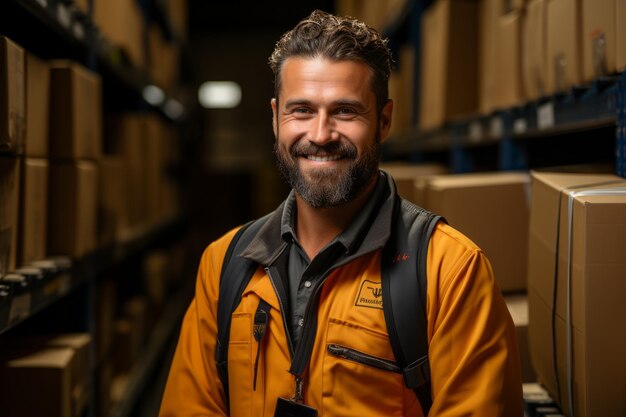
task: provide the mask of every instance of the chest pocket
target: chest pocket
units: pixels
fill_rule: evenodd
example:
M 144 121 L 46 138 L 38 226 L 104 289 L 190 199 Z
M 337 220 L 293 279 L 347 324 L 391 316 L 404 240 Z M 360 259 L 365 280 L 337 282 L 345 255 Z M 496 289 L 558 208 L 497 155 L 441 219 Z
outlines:
M 251 416 L 252 408 L 252 397 L 251 399 L 253 371 L 251 366 L 253 342 L 252 331 L 252 315 L 249 313 L 237 313 L 232 315 L 229 344 L 228 363 L 228 374 L 230 389 L 230 405 L 231 415 L 238 416 Z
M 401 373 L 395 362 L 387 334 L 381 333 L 354 323 L 330 318 L 328 325 L 326 345 L 323 368 L 323 405 L 325 410 L 332 410 L 332 415 L 395 416 L 402 416 L 404 387 Z M 366 406 L 367 409 L 360 410 L 356 408 Z

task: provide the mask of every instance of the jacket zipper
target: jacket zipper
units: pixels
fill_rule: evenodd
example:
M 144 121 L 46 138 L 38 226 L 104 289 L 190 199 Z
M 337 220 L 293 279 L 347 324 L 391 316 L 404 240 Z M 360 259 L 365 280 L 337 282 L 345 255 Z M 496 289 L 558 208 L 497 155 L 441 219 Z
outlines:
M 401 368 L 393 361 L 376 357 L 347 347 L 336 344 L 329 344 L 326 349 L 331 355 L 346 359 L 360 364 L 386 371 L 402 374 Z
M 278 301 L 281 312 L 285 332 L 289 350 L 290 355 L 292 360 L 294 355 L 294 350 L 290 335 L 290 332 L 287 326 L 287 319 L 285 314 L 285 310 L 282 298 L 280 297 L 278 292 L 273 278 L 269 267 L 265 267 L 265 272 L 269 277 L 274 291 L 277 296 Z

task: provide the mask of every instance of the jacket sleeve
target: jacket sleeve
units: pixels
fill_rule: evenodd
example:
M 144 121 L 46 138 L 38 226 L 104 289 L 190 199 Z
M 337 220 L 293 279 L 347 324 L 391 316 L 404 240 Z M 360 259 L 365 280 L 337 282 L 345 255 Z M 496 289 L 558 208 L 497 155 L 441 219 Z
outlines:
M 223 387 L 218 376 L 214 358 L 217 329 L 217 301 L 219 290 L 219 280 L 223 256 L 232 237 L 232 232 L 225 237 L 211 244 L 203 254 L 197 275 L 195 296 L 184 317 L 176 351 L 173 358 L 160 409 L 159 417 L 173 417 L 228 416 Z
M 446 243 L 444 238 L 439 239 L 439 249 L 429 251 L 431 269 L 428 276 L 439 276 L 428 284 L 429 350 L 431 368 L 433 403 L 429 417 L 475 416 L 486 417 L 523 417 L 523 403 L 520 365 L 515 336 L 515 328 L 499 288 L 494 280 L 492 268 L 483 252 L 469 241 L 470 246 Z

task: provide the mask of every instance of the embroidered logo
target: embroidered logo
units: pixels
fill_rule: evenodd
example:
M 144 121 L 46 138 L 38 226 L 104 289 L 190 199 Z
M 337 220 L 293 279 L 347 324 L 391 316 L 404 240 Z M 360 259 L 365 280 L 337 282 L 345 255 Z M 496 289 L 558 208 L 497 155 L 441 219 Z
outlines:
M 367 280 L 363 280 L 356 299 L 355 306 L 383 309 L 382 290 L 381 283 Z

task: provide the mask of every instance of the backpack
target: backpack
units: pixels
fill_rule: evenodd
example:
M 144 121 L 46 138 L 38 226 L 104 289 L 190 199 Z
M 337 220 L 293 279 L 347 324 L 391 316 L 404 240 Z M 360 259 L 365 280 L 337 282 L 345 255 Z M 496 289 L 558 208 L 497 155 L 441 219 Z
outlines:
M 431 235 L 438 221 L 446 221 L 441 217 L 418 207 L 396 196 L 394 207 L 392 233 L 383 250 L 381 265 L 381 280 L 384 316 L 393 353 L 398 365 L 402 370 L 405 385 L 414 390 L 425 414 L 427 416 L 432 404 L 428 352 L 426 305 L 427 282 L 426 271 L 427 250 Z M 215 356 L 218 373 L 228 401 L 228 344 L 231 316 L 241 300 L 241 295 L 258 267 L 257 263 L 238 255 L 252 240 L 271 214 L 242 226 L 236 233 L 226 252 L 221 273 L 217 319 L 218 330 L 216 352 Z

